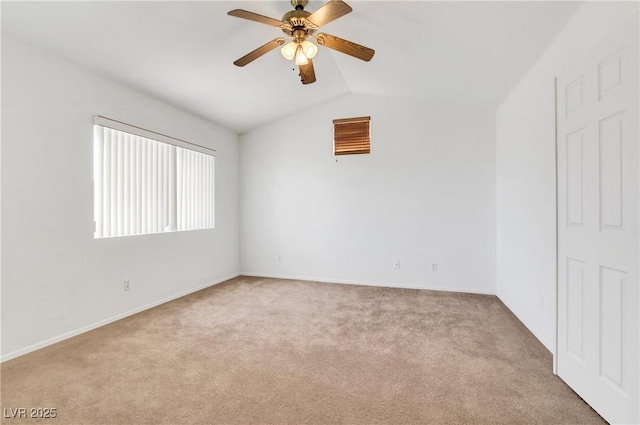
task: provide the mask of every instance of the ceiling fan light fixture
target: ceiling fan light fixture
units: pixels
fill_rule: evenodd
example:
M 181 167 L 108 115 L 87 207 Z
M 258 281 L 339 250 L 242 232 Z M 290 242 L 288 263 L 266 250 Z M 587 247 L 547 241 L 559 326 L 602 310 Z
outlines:
M 297 49 L 299 45 L 295 42 L 293 41 L 283 46 L 281 50 L 281 53 L 285 59 L 289 60 L 293 60 L 296 54 Z
M 298 65 L 304 65 L 308 64 L 308 60 L 307 56 L 306 56 L 303 48 L 302 45 L 298 45 L 295 55 L 295 64 Z
M 312 59 L 316 56 L 318 51 L 318 47 L 314 44 L 306 40 L 301 43 L 301 45 L 305 55 L 308 59 Z
M 295 60 L 296 65 L 304 65 L 308 63 L 308 59 L 313 59 L 317 55 L 318 47 L 314 44 L 306 40 L 301 42 L 297 41 L 292 41 L 285 45 L 281 49 L 281 53 L 284 58 L 288 60 Z

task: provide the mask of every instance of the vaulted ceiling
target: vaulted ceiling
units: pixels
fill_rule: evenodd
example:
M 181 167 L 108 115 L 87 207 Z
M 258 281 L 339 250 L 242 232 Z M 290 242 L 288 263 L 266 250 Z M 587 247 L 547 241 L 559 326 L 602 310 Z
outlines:
M 372 62 L 364 62 L 322 47 L 314 60 L 317 82 L 304 86 L 299 82 L 298 71 L 275 50 L 242 68 L 233 65 L 233 61 L 270 40 L 283 35 L 277 28 L 228 16 L 228 10 L 239 8 L 279 19 L 292 8 L 288 0 L 277 1 L 73 2 L 2 2 L 2 34 L 36 45 L 87 68 L 240 133 L 349 93 L 392 96 L 438 104 L 450 104 L 495 109 L 554 38 L 580 2 L 513 2 L 347 1 L 353 8 L 353 12 L 323 27 L 323 31 L 376 49 Z M 305 10 L 313 11 L 323 5 L 324 1 L 311 0 Z

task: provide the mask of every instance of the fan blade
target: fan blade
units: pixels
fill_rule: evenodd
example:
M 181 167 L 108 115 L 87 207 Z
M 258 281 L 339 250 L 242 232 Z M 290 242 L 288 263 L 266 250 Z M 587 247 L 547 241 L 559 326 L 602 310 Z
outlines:
M 285 38 L 277 38 L 270 41 L 258 48 L 237 60 L 233 63 L 237 66 L 242 67 L 274 49 L 279 46 L 284 45 Z
M 305 19 L 317 28 L 321 27 L 351 12 L 352 8 L 341 0 L 331 0 Z
M 316 78 L 313 63 L 311 59 L 308 59 L 308 63 L 305 65 L 299 65 L 299 69 L 300 73 L 301 81 L 304 85 L 312 83 L 316 81 Z
M 319 44 L 365 61 L 370 61 L 376 52 L 369 48 L 341 38 L 327 34 L 322 33 L 317 35 L 316 39 Z
M 228 15 L 249 20 L 280 28 L 285 24 L 282 21 L 251 12 L 244 10 L 240 9 L 236 9 L 229 12 L 228 11 Z

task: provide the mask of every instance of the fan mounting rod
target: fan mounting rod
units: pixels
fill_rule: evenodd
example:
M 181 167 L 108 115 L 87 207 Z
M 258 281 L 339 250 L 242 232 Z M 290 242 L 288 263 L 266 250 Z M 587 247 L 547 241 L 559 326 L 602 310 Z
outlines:
M 291 0 L 290 2 L 294 9 L 304 9 L 304 7 L 308 4 L 308 0 Z

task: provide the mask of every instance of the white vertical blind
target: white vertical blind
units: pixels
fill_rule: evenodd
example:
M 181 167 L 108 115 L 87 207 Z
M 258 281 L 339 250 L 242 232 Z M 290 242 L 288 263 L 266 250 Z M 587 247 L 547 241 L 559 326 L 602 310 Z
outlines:
M 176 191 L 177 195 L 177 230 L 188 230 L 214 228 L 214 185 L 215 157 L 197 152 L 177 147 L 177 161 L 176 165 L 177 183 Z
M 214 228 L 215 221 L 214 198 L 214 187 L 215 157 L 210 155 L 100 125 L 94 125 L 94 202 L 95 238 L 103 238 L 175 231 Z

